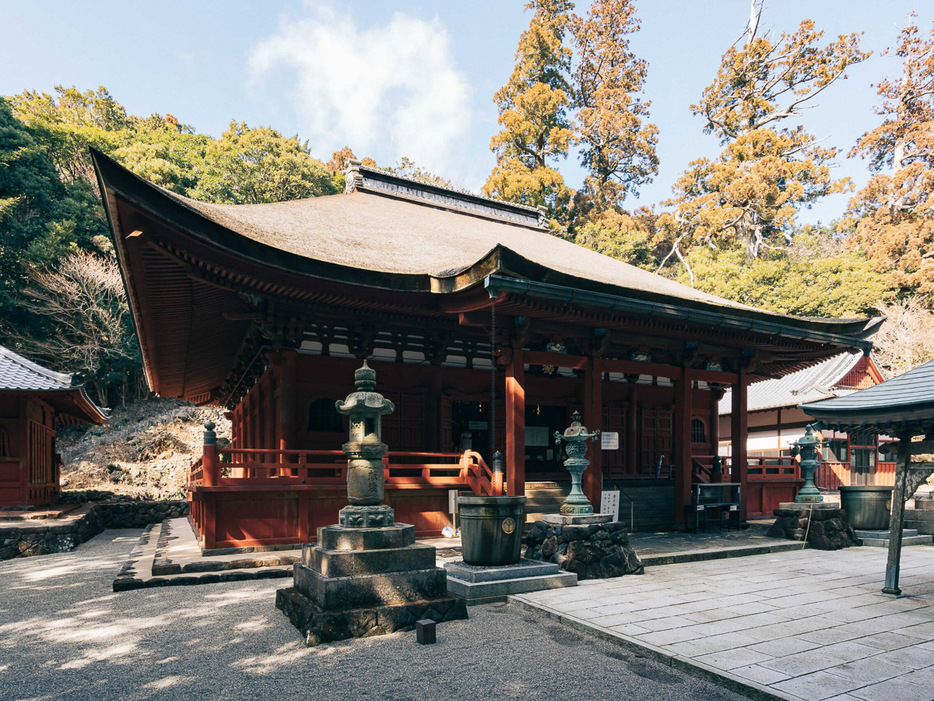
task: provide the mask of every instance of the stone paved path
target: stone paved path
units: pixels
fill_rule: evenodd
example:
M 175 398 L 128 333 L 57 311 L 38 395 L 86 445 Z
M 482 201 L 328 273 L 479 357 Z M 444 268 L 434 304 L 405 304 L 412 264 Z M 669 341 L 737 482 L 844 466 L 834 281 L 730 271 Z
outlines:
M 284 581 L 260 580 L 111 592 L 111 579 L 141 535 L 138 531 L 107 531 L 72 552 L 0 562 L 0 701 L 24 699 L 269 699 L 470 699 L 598 699 L 739 701 L 739 695 L 633 652 L 564 626 L 548 618 L 505 603 L 471 608 L 469 620 L 439 625 L 436 645 L 417 646 L 414 631 L 311 648 L 304 647 L 296 630 L 274 606 L 275 591 Z
M 908 596 L 897 600 L 880 595 L 887 551 L 875 548 L 852 548 L 831 553 L 811 550 L 648 568 L 645 575 L 582 583 L 576 588 L 517 595 L 514 599 L 561 617 L 567 624 L 613 638 L 679 666 L 689 665 L 782 698 L 881 701 L 931 701 L 934 697 L 934 547 L 920 546 L 902 551 L 901 586 Z

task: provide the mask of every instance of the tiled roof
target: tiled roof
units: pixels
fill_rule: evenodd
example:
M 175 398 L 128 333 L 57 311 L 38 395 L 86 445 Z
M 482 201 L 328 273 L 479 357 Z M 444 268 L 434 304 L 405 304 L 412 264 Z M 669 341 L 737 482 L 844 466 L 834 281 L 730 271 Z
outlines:
M 862 353 L 841 353 L 818 364 L 777 379 L 759 382 L 749 386 L 747 398 L 747 411 L 756 411 L 785 407 L 792 407 L 804 403 L 852 393 L 853 391 L 835 389 L 835 385 L 842 380 L 859 361 L 863 357 Z M 727 391 L 719 405 L 719 414 L 724 415 L 730 414 L 732 410 L 731 391 Z
M 76 384 L 73 380 L 73 375 L 55 372 L 39 365 L 15 353 L 4 347 L 0 346 L 0 390 L 31 390 L 35 391 L 68 390 L 75 389 Z
M 888 410 L 909 411 L 934 404 L 934 360 L 877 385 L 843 396 L 809 404 L 805 409 L 809 412 L 813 410 L 823 412 L 845 413 L 855 412 L 875 412 Z

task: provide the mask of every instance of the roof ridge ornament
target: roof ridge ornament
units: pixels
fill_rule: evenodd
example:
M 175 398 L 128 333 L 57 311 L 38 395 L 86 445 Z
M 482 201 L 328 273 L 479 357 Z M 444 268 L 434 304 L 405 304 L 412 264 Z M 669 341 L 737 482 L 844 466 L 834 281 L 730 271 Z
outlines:
M 363 185 L 363 175 L 360 169 L 362 164 L 360 160 L 356 159 L 349 159 L 345 172 L 345 194 L 349 194 L 356 190 L 358 186 Z
M 345 192 L 349 193 L 358 190 L 380 194 L 398 199 L 403 199 L 455 212 L 517 224 L 540 230 L 548 228 L 550 221 L 541 209 L 520 204 L 491 198 L 402 176 L 383 169 L 363 165 L 358 161 L 350 160 L 345 175 L 346 181 Z

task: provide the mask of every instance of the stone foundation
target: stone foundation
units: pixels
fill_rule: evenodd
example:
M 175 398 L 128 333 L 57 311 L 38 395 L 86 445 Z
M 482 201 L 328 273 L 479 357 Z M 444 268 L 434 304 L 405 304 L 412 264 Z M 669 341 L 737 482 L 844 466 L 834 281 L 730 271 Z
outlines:
M 108 528 L 143 528 L 152 523 L 158 523 L 168 518 L 176 518 L 188 516 L 188 502 L 180 501 L 144 502 L 137 501 L 93 504 L 68 514 L 63 519 L 48 519 L 25 521 L 9 521 L 0 526 L 0 560 L 70 551 Z
M 915 499 L 915 509 L 906 508 L 904 514 L 904 519 L 903 524 L 905 528 L 916 529 L 920 534 L 927 535 L 934 535 L 934 500 L 930 499 Z
M 323 609 L 297 589 L 293 588 L 277 590 L 276 605 L 303 635 L 308 646 L 347 639 L 387 634 L 401 630 L 413 630 L 417 620 L 430 619 L 437 623 L 467 618 L 463 599 L 447 596 L 429 601 L 417 601 L 391 605 L 360 607 L 354 609 L 330 611 Z
M 464 600 L 448 595 L 446 573 L 436 566 L 436 548 L 415 543 L 415 526 L 397 523 L 390 526 L 374 528 L 355 528 L 336 525 L 319 528 L 317 545 L 303 544 L 301 561 L 294 564 L 293 587 L 277 591 L 276 604 L 300 632 L 309 646 L 350 638 L 380 635 L 413 628 L 417 620 L 430 619 L 436 622 L 468 618 Z
M 765 535 L 769 537 L 803 541 L 807 538 L 807 545 L 815 549 L 826 550 L 836 550 L 848 547 L 861 545 L 861 541 L 850 524 L 844 511 L 839 508 L 807 508 L 806 504 L 800 508 L 782 508 L 774 510 L 776 520 Z
M 540 520 L 531 526 L 524 539 L 525 547 L 524 558 L 555 563 L 563 570 L 577 574 L 579 580 L 619 577 L 628 574 L 643 574 L 644 568 L 638 556 L 629 544 L 626 526 L 620 522 L 584 525 L 552 525 Z

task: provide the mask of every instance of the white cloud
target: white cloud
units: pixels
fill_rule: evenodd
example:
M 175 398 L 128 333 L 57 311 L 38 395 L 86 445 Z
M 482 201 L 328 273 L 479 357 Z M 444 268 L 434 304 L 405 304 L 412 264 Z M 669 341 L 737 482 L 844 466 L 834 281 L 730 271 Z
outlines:
M 361 30 L 351 16 L 327 7 L 314 9 L 312 17 L 282 20 L 277 31 L 253 46 L 248 64 L 254 81 L 260 81 L 285 66 L 294 82 L 294 94 L 302 138 L 309 138 L 319 156 L 348 144 L 358 156 L 373 155 L 381 163 L 407 156 L 420 165 L 441 172 L 449 166 L 456 143 L 466 134 L 469 124 L 469 90 L 465 74 L 456 68 L 451 54 L 449 33 L 437 19 L 427 21 L 396 12 L 387 24 Z

